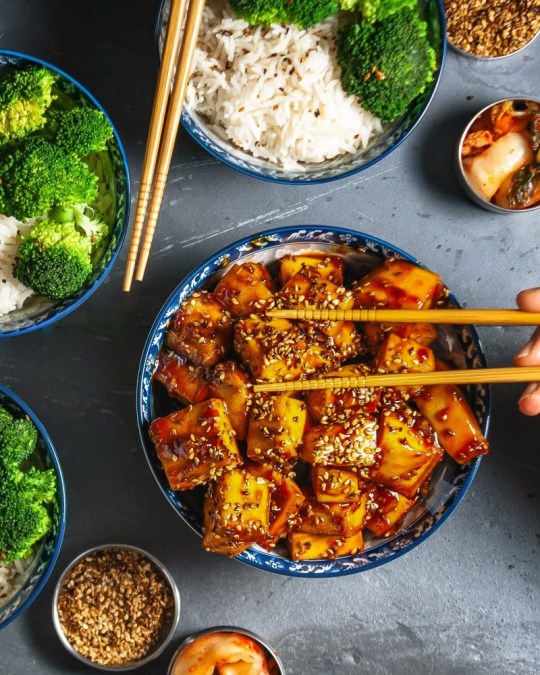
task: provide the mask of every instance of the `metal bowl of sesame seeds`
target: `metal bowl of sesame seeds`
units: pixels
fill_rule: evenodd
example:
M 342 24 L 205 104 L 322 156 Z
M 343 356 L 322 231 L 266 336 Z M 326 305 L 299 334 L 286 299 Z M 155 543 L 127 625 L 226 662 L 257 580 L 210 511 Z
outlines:
M 180 596 L 173 578 L 161 562 L 141 548 L 123 544 L 108 544 L 92 548 L 77 556 L 67 567 L 57 582 L 52 603 L 53 622 L 60 641 L 71 654 L 85 664 L 106 671 L 127 671 L 146 665 L 162 653 L 173 638 L 180 615 Z
M 196 488 L 180 492 L 171 489 L 149 434 L 149 426 L 155 418 L 173 412 L 176 408 L 164 389 L 153 377 L 168 325 L 181 303 L 197 290 L 212 289 L 233 263 L 259 262 L 271 269 L 277 267 L 279 258 L 286 254 L 325 253 L 343 256 L 352 275 L 358 278 L 390 257 L 423 266 L 411 255 L 384 241 L 360 232 L 337 227 L 308 225 L 273 229 L 235 242 L 204 261 L 189 274 L 172 293 L 158 314 L 150 331 L 141 358 L 136 391 L 137 420 L 143 449 L 151 471 L 160 489 L 177 514 L 198 536 L 202 536 L 204 489 Z M 321 578 L 354 574 L 389 562 L 406 553 L 429 537 L 452 513 L 465 494 L 480 464 L 480 458 L 459 466 L 449 458 L 445 458 L 437 468 L 428 492 L 408 515 L 397 533 L 386 538 L 369 537 L 363 551 L 333 559 L 293 561 L 279 544 L 269 551 L 254 545 L 235 556 L 236 560 L 265 571 L 291 576 Z M 482 348 L 473 326 L 440 327 L 437 344 L 442 358 L 452 362 L 458 368 L 482 368 L 486 364 Z M 468 400 L 485 435 L 489 422 L 489 387 L 476 385 L 468 389 Z M 449 292 L 449 301 L 459 308 L 458 300 Z

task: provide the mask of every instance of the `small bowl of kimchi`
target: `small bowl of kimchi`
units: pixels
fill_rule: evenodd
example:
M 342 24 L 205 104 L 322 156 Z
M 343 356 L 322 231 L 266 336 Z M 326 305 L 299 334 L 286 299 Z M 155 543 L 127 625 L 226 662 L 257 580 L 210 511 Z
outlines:
M 245 629 L 229 626 L 218 626 L 194 634 L 185 639 L 176 650 L 171 660 L 167 675 L 204 675 L 211 672 L 228 673 L 238 673 L 244 675 L 285 675 L 285 670 L 277 654 L 269 644 L 257 635 Z
M 480 206 L 493 212 L 510 214 L 540 209 L 540 101 L 524 98 L 512 98 L 495 102 L 478 112 L 466 127 L 458 145 L 456 161 L 460 182 L 471 199 Z

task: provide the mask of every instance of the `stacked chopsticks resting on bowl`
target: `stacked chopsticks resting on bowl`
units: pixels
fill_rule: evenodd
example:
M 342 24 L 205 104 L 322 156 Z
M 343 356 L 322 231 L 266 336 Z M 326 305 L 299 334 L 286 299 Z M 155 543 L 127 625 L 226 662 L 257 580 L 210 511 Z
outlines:
M 147 264 L 161 204 L 183 107 L 205 1 L 201 0 L 172 0 L 170 14 L 156 90 L 140 184 L 136 213 L 124 279 L 124 291 L 130 291 L 137 260 L 138 251 L 148 208 L 148 215 L 145 234 L 139 258 L 135 279 L 142 281 Z
M 540 366 L 508 368 L 489 368 L 473 370 L 459 370 L 413 373 L 397 373 L 378 375 L 362 375 L 267 383 L 254 385 L 254 392 L 303 391 L 329 389 L 342 389 L 360 387 L 403 386 L 438 384 L 505 383 L 518 382 L 534 382 L 540 380 Z M 274 319 L 335 321 L 382 322 L 413 323 L 421 320 L 441 324 L 514 325 L 540 325 L 540 312 L 527 312 L 519 310 L 497 309 L 436 309 L 430 310 L 374 309 L 333 310 L 310 308 L 300 309 L 279 309 L 267 311 L 267 316 Z

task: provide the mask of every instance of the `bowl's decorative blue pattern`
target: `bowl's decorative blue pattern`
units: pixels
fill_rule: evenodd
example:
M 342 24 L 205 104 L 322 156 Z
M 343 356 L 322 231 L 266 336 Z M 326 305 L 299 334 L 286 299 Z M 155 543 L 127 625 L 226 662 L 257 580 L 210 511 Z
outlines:
M 204 118 L 197 114 L 185 109 L 182 116 L 182 123 L 190 135 L 213 156 L 232 168 L 253 177 L 283 184 L 311 184 L 322 183 L 346 177 L 368 168 L 384 158 L 399 146 L 414 129 L 426 111 L 436 91 L 446 55 L 445 22 L 445 14 L 441 0 L 420 0 L 419 9 L 428 24 L 428 35 L 436 56 L 437 72 L 434 80 L 418 98 L 413 102 L 404 116 L 389 125 L 385 125 L 383 134 L 377 138 L 365 149 L 353 154 L 347 154 L 319 164 L 306 165 L 304 170 L 290 170 L 281 168 L 275 164 L 252 156 L 224 140 L 210 130 Z M 170 0 L 162 0 L 156 24 L 156 39 L 158 51 L 164 26 L 168 17 Z
M 63 539 L 66 522 L 66 497 L 63 477 L 58 457 L 50 437 L 39 420 L 29 407 L 16 395 L 4 386 L 0 385 L 0 405 L 6 407 L 11 414 L 17 417 L 28 416 L 38 429 L 38 441 L 37 450 L 44 467 L 54 469 L 57 482 L 57 500 L 53 507 L 52 518 L 53 524 L 50 532 L 39 546 L 36 558 L 24 584 L 16 593 L 0 605 L 0 629 L 6 626 L 23 612 L 35 599 L 45 584 L 51 573 L 58 556 Z
M 142 444 L 151 470 L 159 486 L 174 509 L 195 532 L 201 534 L 200 516 L 181 492 L 171 491 L 148 434 L 148 426 L 156 416 L 152 376 L 168 322 L 181 303 L 198 288 L 210 284 L 220 276 L 229 264 L 251 260 L 268 262 L 287 252 L 316 250 L 346 255 L 352 264 L 365 271 L 387 258 L 396 258 L 420 264 L 408 254 L 377 238 L 354 231 L 335 227 L 315 226 L 298 226 L 270 230 L 253 237 L 247 237 L 227 247 L 210 258 L 184 279 L 167 300 L 152 327 L 142 356 L 137 385 L 137 417 Z M 399 533 L 388 539 L 374 539 L 366 541 L 366 550 L 361 554 L 342 557 L 334 561 L 322 560 L 294 562 L 275 552 L 268 552 L 254 546 L 237 556 L 238 560 L 259 568 L 282 574 L 307 577 L 336 576 L 354 573 L 381 565 L 407 552 L 430 536 L 451 514 L 468 489 L 480 464 L 480 457 L 462 467 L 447 457 L 437 469 L 428 495 L 409 515 Z M 459 368 L 484 368 L 486 363 L 476 332 L 471 326 L 440 328 L 443 338 L 439 345 Z M 469 393 L 472 408 L 484 432 L 487 433 L 490 403 L 489 388 L 476 384 Z M 450 295 L 450 301 L 459 307 L 454 297 Z
M 59 82 L 74 86 L 79 94 L 104 113 L 114 130 L 114 139 L 108 144 L 107 152 L 111 165 L 116 201 L 116 211 L 107 247 L 95 266 L 91 275 L 79 291 L 65 300 L 55 302 L 39 296 L 35 296 L 26 301 L 22 308 L 0 317 L 0 338 L 13 336 L 39 329 L 59 320 L 77 308 L 98 288 L 108 275 L 119 253 L 126 234 L 129 220 L 130 194 L 129 172 L 126 155 L 121 141 L 112 121 L 101 105 L 86 89 L 69 75 L 52 65 L 40 59 L 16 52 L 0 49 L 0 72 L 3 67 L 24 68 L 33 65 L 44 66 L 59 75 Z

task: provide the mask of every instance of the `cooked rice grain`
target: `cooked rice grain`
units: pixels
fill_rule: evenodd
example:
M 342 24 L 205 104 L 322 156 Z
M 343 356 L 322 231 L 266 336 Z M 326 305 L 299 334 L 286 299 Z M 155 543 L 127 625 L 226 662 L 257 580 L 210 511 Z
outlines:
M 0 214 L 0 316 L 1 316 L 21 307 L 26 299 L 34 292 L 14 278 L 12 273 L 15 256 L 20 240 L 20 234 L 25 232 L 29 229 L 31 221 L 24 224 L 11 217 Z
M 235 19 L 227 3 L 212 0 L 206 5 L 187 96 L 187 107 L 208 119 L 211 128 L 216 134 L 255 156 L 269 160 L 287 169 L 303 169 L 302 163 L 317 163 L 365 148 L 373 137 L 383 131 L 380 120 L 363 109 L 354 96 L 348 96 L 342 89 L 334 39 L 338 26 L 338 17 L 333 17 L 309 30 L 301 30 L 293 26 L 273 25 L 269 28 L 251 27 L 244 21 Z

